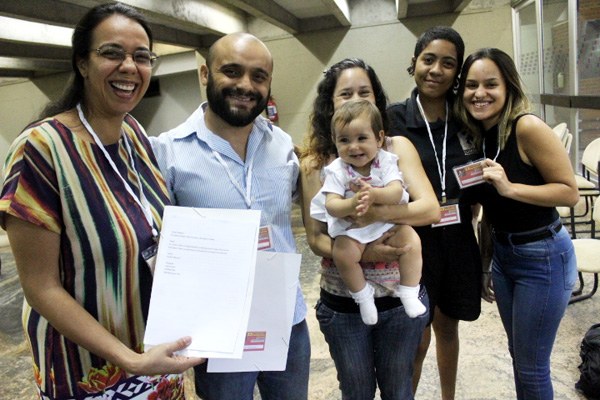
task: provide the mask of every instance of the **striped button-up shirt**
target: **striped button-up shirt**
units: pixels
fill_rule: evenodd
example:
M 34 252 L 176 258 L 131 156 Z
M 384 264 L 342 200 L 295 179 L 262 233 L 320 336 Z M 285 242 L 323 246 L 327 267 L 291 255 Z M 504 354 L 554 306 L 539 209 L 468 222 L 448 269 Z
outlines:
M 207 103 L 203 103 L 186 121 L 177 127 L 156 137 L 150 139 L 173 204 L 183 206 L 213 208 L 248 209 L 261 210 L 261 226 L 270 226 L 273 244 L 272 251 L 281 252 L 297 252 L 291 226 L 291 212 L 292 202 L 296 194 L 299 166 L 290 136 L 261 116 L 256 118 L 248 140 L 246 155 L 246 160 L 242 160 L 226 140 L 210 131 L 206 126 L 204 120 L 204 108 Z M 295 308 L 294 323 L 301 322 L 305 317 L 307 309 L 299 286 Z

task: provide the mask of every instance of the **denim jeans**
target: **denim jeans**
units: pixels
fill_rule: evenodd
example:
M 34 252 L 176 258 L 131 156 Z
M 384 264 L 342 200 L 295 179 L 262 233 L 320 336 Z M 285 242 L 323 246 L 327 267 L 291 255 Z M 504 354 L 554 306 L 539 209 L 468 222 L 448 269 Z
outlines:
M 195 368 L 195 382 L 197 395 L 203 400 L 252 400 L 255 383 L 258 385 L 262 400 L 279 400 L 283 399 L 296 400 L 307 400 L 308 394 L 308 383 L 310 363 L 310 341 L 307 324 L 305 320 L 292 327 L 288 357 L 285 371 L 240 372 L 232 373 L 206 373 L 206 362 Z
M 577 277 L 576 262 L 573 246 L 568 233 L 564 227 L 549 238 L 521 245 L 503 244 L 494 241 L 494 250 L 492 272 L 493 285 L 500 316 L 508 338 L 508 346 L 513 361 L 514 377 L 518 400 L 553 400 L 553 389 L 550 377 L 550 357 L 558 328 L 567 306 Z
M 413 365 L 418 345 L 425 327 L 429 320 L 429 311 L 416 318 L 409 318 L 402 306 L 379 312 L 377 324 L 368 326 L 363 323 L 359 313 L 340 313 L 332 310 L 321 302 L 317 302 L 316 315 L 322 332 L 329 346 L 329 350 L 336 367 L 338 379 L 344 400 L 373 400 L 378 384 L 382 400 L 413 400 L 412 384 Z M 424 305 L 429 309 L 426 291 L 422 289 L 420 298 Z

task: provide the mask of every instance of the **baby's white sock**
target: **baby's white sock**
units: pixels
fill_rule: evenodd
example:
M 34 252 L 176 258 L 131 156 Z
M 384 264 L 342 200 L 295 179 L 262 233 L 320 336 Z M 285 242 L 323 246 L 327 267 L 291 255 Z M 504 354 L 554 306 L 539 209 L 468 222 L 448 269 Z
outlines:
M 361 317 L 363 321 L 366 325 L 373 325 L 377 323 L 378 319 L 378 313 L 375 305 L 374 298 L 374 290 L 372 286 L 366 281 L 365 287 L 357 292 L 353 292 L 349 291 L 351 295 L 354 300 L 359 306 Z
M 405 309 L 406 314 L 411 318 L 414 318 L 425 313 L 427 310 L 418 297 L 420 285 L 414 286 L 408 286 L 398 285 L 395 290 L 395 295 L 399 297 Z

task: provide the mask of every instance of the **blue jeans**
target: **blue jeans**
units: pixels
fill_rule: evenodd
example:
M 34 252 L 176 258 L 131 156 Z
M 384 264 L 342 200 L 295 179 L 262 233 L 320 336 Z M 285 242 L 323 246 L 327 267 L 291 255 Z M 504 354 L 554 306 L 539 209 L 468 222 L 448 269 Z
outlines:
M 503 244 L 494 240 L 494 250 L 492 272 L 493 285 L 499 313 L 507 335 L 509 350 L 513 361 L 514 377 L 518 400 L 532 399 L 547 400 L 553 399 L 553 389 L 550 377 L 550 357 L 558 328 L 567 306 L 577 277 L 576 262 L 573 246 L 568 233 L 564 227 L 549 238 L 521 245 Z
M 336 367 L 338 379 L 344 400 L 371 400 L 375 397 L 376 386 L 379 385 L 382 400 L 413 400 L 412 385 L 413 365 L 418 345 L 425 327 L 429 320 L 429 311 L 416 318 L 408 318 L 402 306 L 379 312 L 377 324 L 369 326 L 363 323 L 359 313 L 340 313 L 332 310 L 321 302 L 317 302 L 316 315 L 322 332 L 329 346 L 329 350 Z M 426 291 L 422 289 L 420 299 L 429 310 L 429 304 Z
M 195 382 L 197 395 L 203 400 L 252 400 L 255 383 L 257 384 L 263 400 L 279 400 L 283 399 L 296 400 L 307 400 L 308 394 L 308 383 L 310 363 L 310 340 L 306 321 L 304 320 L 292 327 L 288 357 L 285 371 L 242 372 L 232 373 L 206 373 L 206 362 L 195 368 Z

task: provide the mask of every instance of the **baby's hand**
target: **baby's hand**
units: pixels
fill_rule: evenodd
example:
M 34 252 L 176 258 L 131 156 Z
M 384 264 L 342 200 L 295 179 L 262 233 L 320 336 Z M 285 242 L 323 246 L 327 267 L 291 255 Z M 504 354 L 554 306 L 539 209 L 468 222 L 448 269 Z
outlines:
M 357 193 L 360 191 L 363 186 L 364 182 L 359 178 L 355 178 L 357 179 L 354 179 L 350 182 L 349 187 L 352 192 Z
M 373 189 L 371 185 L 363 181 L 360 181 L 361 189 L 356 193 L 357 199 L 357 203 L 356 210 L 357 216 L 362 216 L 368 211 L 370 206 L 374 201 L 371 190 Z

